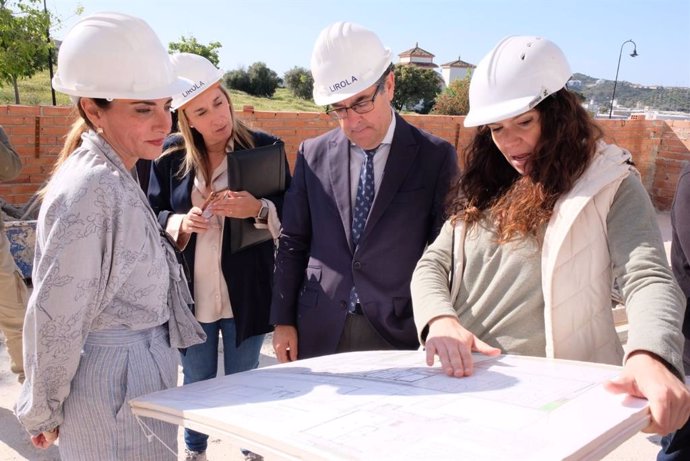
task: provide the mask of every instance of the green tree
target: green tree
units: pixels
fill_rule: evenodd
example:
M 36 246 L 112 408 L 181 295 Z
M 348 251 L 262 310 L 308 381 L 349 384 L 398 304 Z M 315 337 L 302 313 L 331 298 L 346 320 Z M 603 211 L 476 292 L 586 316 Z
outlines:
M 48 54 L 54 45 L 48 41 L 48 32 L 50 28 L 52 18 L 50 14 L 43 11 L 38 0 L 0 0 L 0 84 L 13 84 L 16 104 L 20 104 L 20 96 L 16 80 L 23 78 L 29 78 L 39 71 L 46 68 L 48 64 Z
M 464 78 L 455 80 L 442 92 L 437 96 L 432 113 L 443 115 L 466 115 L 469 111 L 469 92 L 470 76 L 469 74 Z
M 188 37 L 182 36 L 179 42 L 170 42 L 168 48 L 170 52 L 180 52 L 191 53 L 203 56 L 213 63 L 217 68 L 219 64 L 218 48 L 219 49 L 223 46 L 219 41 L 210 42 L 207 46 L 201 43 L 193 36 Z
M 422 113 L 428 113 L 432 106 L 437 94 L 441 91 L 441 87 L 442 81 L 440 75 L 432 69 L 418 67 L 406 65 L 395 65 L 395 90 L 392 103 L 396 110 L 410 109 Z
M 284 81 L 286 86 L 296 97 L 307 100 L 311 100 L 313 96 L 313 88 L 314 82 L 313 77 L 310 71 L 302 67 L 295 66 L 284 74 Z
M 223 79 L 227 88 L 233 89 L 251 94 L 251 86 L 248 73 L 244 68 L 241 67 L 239 68 L 225 73 Z
M 268 68 L 264 62 L 256 62 L 250 66 L 247 70 L 241 67 L 235 70 L 227 72 L 224 76 L 224 81 L 227 87 L 233 89 L 245 92 L 253 96 L 266 97 L 272 97 L 281 81 L 276 72 Z
M 249 67 L 247 71 L 249 78 L 251 90 L 250 93 L 256 96 L 265 97 L 272 97 L 281 81 L 276 72 L 267 67 L 265 63 L 261 62 L 256 62 Z

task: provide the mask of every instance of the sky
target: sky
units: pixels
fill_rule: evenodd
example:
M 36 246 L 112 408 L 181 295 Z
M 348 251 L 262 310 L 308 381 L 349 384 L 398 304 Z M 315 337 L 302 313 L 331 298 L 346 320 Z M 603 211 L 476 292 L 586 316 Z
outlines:
M 386 47 L 392 50 L 395 63 L 398 54 L 416 45 L 436 55 L 433 62 L 440 65 L 459 58 L 475 65 L 506 35 L 539 35 L 554 41 L 568 57 L 572 70 L 592 77 L 613 80 L 623 45 L 618 80 L 637 84 L 690 87 L 690 0 L 352 0 L 54 0 L 46 0 L 47 8 L 63 20 L 61 26 L 50 31 L 54 38 L 61 39 L 79 18 L 74 12 L 80 5 L 85 9 L 81 16 L 104 11 L 117 11 L 141 17 L 151 25 L 164 44 L 192 36 L 204 45 L 217 40 L 224 46 L 219 50 L 220 67 L 227 71 L 262 61 L 281 76 L 294 66 L 308 67 L 314 42 L 322 29 L 335 21 L 348 21 L 360 24 L 376 32 Z M 624 42 L 630 39 L 636 43 L 638 56 L 632 59 L 633 44 Z

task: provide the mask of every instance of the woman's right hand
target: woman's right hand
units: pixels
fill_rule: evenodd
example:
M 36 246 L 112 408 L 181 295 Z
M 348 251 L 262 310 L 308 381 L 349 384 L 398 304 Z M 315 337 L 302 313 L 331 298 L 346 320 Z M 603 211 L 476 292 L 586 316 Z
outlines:
M 59 436 L 59 427 L 57 427 L 52 431 L 45 431 L 35 436 L 32 436 L 31 439 L 33 445 L 38 448 L 47 449 L 56 441 Z
M 461 326 L 457 318 L 452 316 L 442 316 L 432 319 L 429 323 L 429 329 L 425 344 L 427 365 L 434 366 L 434 356 L 438 355 L 443 370 L 449 376 L 459 377 L 470 376 L 473 371 L 472 351 L 479 352 L 491 356 L 499 355 L 501 350 L 487 344 L 479 339 L 473 334 Z
M 202 216 L 202 209 L 196 206 L 191 208 L 184 217 L 180 229 L 181 233 L 190 234 L 194 232 L 199 233 L 205 232 L 210 227 L 210 220 Z

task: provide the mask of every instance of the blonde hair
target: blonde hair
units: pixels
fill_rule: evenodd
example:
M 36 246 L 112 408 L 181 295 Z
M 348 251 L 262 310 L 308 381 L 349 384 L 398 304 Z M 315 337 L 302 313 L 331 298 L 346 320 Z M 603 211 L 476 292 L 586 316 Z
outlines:
M 68 158 L 71 154 L 81 146 L 81 138 L 82 134 L 90 130 L 95 130 L 95 127 L 89 119 L 81 106 L 81 98 L 76 98 L 75 105 L 77 112 L 75 119 L 65 139 L 63 146 L 58 154 L 56 161 L 50 173 L 50 179 Z M 92 98 L 95 104 L 101 108 L 105 109 L 109 106 L 110 101 L 98 98 Z M 50 180 L 36 193 L 42 199 L 45 195 Z
M 174 146 L 166 150 L 163 154 L 164 155 L 184 149 L 186 150 L 185 157 L 178 173 L 178 177 L 183 177 L 194 171 L 200 172 L 207 184 L 210 184 L 211 178 L 210 164 L 203 137 L 195 128 L 191 127 L 188 119 L 184 111 L 181 107 L 177 112 L 178 116 L 178 125 L 179 131 L 177 134 L 181 135 L 184 141 L 183 145 Z M 226 98 L 228 102 L 232 123 L 232 132 L 230 138 L 233 146 L 240 146 L 244 148 L 251 148 L 255 147 L 254 139 L 250 129 L 235 116 L 232 102 L 229 94 L 223 86 L 218 85 L 218 87 Z

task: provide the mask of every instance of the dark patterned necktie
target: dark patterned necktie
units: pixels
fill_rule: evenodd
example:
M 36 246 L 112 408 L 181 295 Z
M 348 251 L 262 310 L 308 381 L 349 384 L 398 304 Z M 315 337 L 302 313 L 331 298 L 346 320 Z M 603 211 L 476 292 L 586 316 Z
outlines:
M 371 150 L 365 150 L 365 161 L 361 168 L 353 215 L 351 233 L 352 242 L 355 249 L 364 230 L 369 212 L 371 208 L 375 194 L 374 164 L 373 158 L 378 148 Z M 349 311 L 354 313 L 356 304 L 359 302 L 359 297 L 354 286 L 353 286 L 350 293 L 349 306 Z
M 355 249 L 363 232 L 366 222 L 374 197 L 375 193 L 374 172 L 373 157 L 377 150 L 365 150 L 366 159 L 361 168 L 353 215 L 351 234 Z

